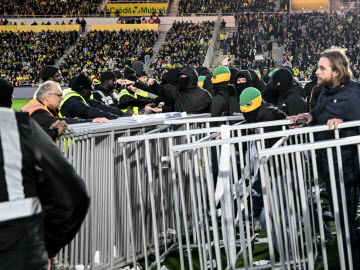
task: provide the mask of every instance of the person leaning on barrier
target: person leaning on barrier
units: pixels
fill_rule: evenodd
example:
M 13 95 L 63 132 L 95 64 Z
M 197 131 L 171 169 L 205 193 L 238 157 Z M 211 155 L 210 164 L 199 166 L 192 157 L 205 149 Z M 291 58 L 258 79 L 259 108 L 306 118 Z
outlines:
M 96 87 L 94 92 L 93 93 L 93 99 L 97 100 L 103 103 L 108 106 L 115 108 L 118 108 L 119 101 L 119 97 L 117 92 L 115 88 L 116 86 L 116 76 L 114 72 L 109 71 L 105 71 L 100 75 L 100 79 L 101 83 L 98 87 Z
M 63 91 L 63 99 L 60 104 L 59 111 L 59 116 L 67 118 L 80 118 L 84 119 L 105 118 L 110 120 L 115 119 L 124 115 L 120 110 L 107 106 L 100 102 L 99 101 L 90 99 L 93 89 L 93 85 L 91 79 L 84 74 L 80 74 L 72 79 L 70 85 L 71 88 L 68 88 Z
M 321 53 L 316 74 L 318 81 L 318 85 L 322 86 L 322 90 L 317 103 L 310 113 L 300 114 L 290 118 L 295 123 L 300 119 L 305 118 L 308 124 L 322 125 L 327 124 L 330 128 L 333 126 L 337 127 L 341 122 L 348 121 L 360 120 L 360 85 L 352 80 L 352 73 L 349 67 L 349 60 L 345 53 L 345 49 L 333 47 Z M 356 146 L 341 147 L 341 156 L 343 168 L 343 174 L 345 185 L 345 200 L 348 217 L 353 264 L 353 269 L 358 269 L 360 257 L 360 245 L 359 234 L 355 222 L 357 208 L 359 176 L 360 178 L 358 155 Z M 318 167 L 320 175 L 325 181 L 330 200 L 331 207 L 333 210 L 331 191 L 328 159 L 326 149 L 317 151 Z M 343 237 L 343 243 L 346 244 L 345 231 L 345 227 L 343 219 L 343 202 L 341 197 L 339 181 L 338 164 L 335 152 L 334 155 L 334 167 L 336 171 L 336 189 L 341 217 L 341 229 Z M 334 139 L 334 131 L 315 133 L 315 140 L 318 141 Z M 359 135 L 359 129 L 341 129 L 340 133 L 340 137 L 346 137 Z M 346 248 L 344 248 L 345 256 L 347 256 Z
M 90 201 L 83 181 L 53 143 L 50 138 L 34 120 L 26 113 L 16 112 L 10 109 L 12 102 L 12 94 L 2 87 L 0 91 L 0 215 L 0 269 L 15 270 L 48 269 L 50 258 L 54 257 L 61 249 L 71 241 L 79 229 L 86 215 Z
M 154 94 L 164 99 L 166 103 L 174 104 L 174 110 L 178 112 L 183 112 L 196 114 L 207 113 L 210 111 L 211 101 L 212 97 L 208 91 L 202 88 L 197 85 L 198 76 L 194 68 L 189 67 L 182 70 L 178 75 L 178 85 L 160 85 L 156 80 L 152 78 L 148 80 L 148 86 L 142 83 L 138 80 L 130 80 L 124 80 L 123 83 L 127 85 L 132 85 L 143 90 Z
M 47 81 L 39 86 L 39 87 L 35 98 L 31 100 L 20 110 L 29 114 L 41 127 L 46 128 L 50 128 L 54 123 L 58 121 L 62 121 L 68 124 L 75 124 L 89 122 L 97 122 L 102 123 L 110 121 L 104 118 L 87 119 L 59 118 L 58 115 L 58 109 L 63 98 L 61 87 L 58 83 L 51 81 Z M 58 133 L 59 137 L 62 133 L 62 130 L 58 128 Z

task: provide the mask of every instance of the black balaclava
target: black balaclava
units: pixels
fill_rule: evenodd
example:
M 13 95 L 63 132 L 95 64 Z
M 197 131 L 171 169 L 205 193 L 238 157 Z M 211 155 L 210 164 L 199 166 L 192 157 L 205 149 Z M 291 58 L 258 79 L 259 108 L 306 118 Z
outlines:
M 234 87 L 236 83 L 236 77 L 239 71 L 238 69 L 234 68 L 229 68 L 231 75 L 229 83 L 233 85 Z
M 244 89 L 251 86 L 252 82 L 252 80 L 250 72 L 247 70 L 243 70 L 239 71 L 235 78 L 235 86 L 238 94 L 240 95 Z M 238 78 L 244 78 L 246 79 L 246 83 L 237 84 L 236 82 Z
M 178 84 L 180 89 L 182 90 L 186 89 L 189 84 L 190 80 L 190 78 L 188 77 L 179 77 L 178 80 Z
M 277 85 L 279 82 L 280 84 L 280 85 L 275 87 L 279 90 L 280 97 L 281 96 L 287 93 L 288 90 L 290 90 L 293 84 L 293 78 L 292 73 L 287 69 L 283 68 L 279 70 L 273 75 L 274 84 Z
M 250 112 L 243 113 L 243 115 L 247 123 L 252 123 L 256 122 L 257 115 L 261 107 L 261 106 L 256 109 Z

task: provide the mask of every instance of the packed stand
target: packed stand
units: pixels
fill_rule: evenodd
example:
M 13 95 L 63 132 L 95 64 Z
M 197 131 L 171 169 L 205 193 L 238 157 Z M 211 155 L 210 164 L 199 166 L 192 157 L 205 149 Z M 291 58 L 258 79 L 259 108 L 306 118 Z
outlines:
M 274 12 L 276 4 L 271 0 L 239 0 L 241 1 L 229 0 L 224 1 L 218 0 L 203 0 L 199 1 L 185 0 L 179 0 L 179 7 L 178 16 L 185 14 L 195 13 L 200 14 L 218 14 L 221 10 L 223 14 L 242 12 L 250 10 L 254 12 Z
M 29 16 L 39 15 L 91 15 L 100 13 L 99 6 L 103 1 L 101 0 L 63 0 L 59 1 L 43 0 L 22 0 L 18 1 L 12 0 L 0 0 L 0 15 L 11 15 L 15 16 L 20 15 L 31 15 Z
M 137 17 L 119 17 L 117 20 L 117 24 L 160 24 L 161 22 L 160 18 L 157 16 L 155 19 L 152 15 L 148 18 L 139 16 Z
M 85 37 L 80 36 L 79 42 L 72 53 L 64 59 L 65 63 L 61 67 L 63 76 L 66 82 L 69 82 L 70 78 L 82 72 L 84 72 L 91 75 L 93 80 L 95 80 L 99 78 L 101 72 L 109 70 L 122 69 L 130 65 L 135 61 L 139 60 L 144 61 L 151 57 L 152 53 L 152 48 L 158 35 L 154 30 L 141 30 L 128 31 L 121 30 L 119 31 L 92 31 Z
M 243 15 L 237 14 L 235 16 L 236 23 L 238 30 L 231 36 L 226 36 L 226 32 L 224 30 L 220 35 L 221 47 L 225 55 L 227 54 L 235 56 L 234 63 L 236 66 L 243 70 L 249 69 L 260 70 L 264 68 L 275 68 L 275 61 L 273 55 L 273 44 L 279 35 L 275 25 L 277 25 L 278 20 L 275 15 L 252 14 L 248 13 Z M 257 58 L 256 56 L 261 56 Z
M 347 49 L 347 55 L 350 59 L 352 72 L 355 78 L 359 78 L 360 74 L 360 43 L 359 39 L 360 27 L 360 13 L 348 13 L 344 16 L 321 14 L 300 14 L 295 17 L 293 15 L 291 20 L 294 26 L 290 28 L 284 29 L 285 36 L 284 45 L 284 63 L 292 66 L 294 75 L 301 79 L 308 79 L 316 67 L 320 53 L 331 45 L 343 47 Z M 301 20 L 301 27 L 294 27 Z M 307 19 L 312 15 L 314 19 Z
M 2 31 L 0 34 L 0 70 L 1 76 L 15 85 L 34 84 L 39 82 L 41 67 L 47 65 L 53 65 L 65 52 L 69 47 L 75 44 L 78 37 L 78 31 L 64 32 L 50 31 L 37 33 L 31 32 L 6 32 Z
M 165 41 L 161 47 L 157 56 L 157 59 L 150 64 L 150 72 L 155 78 L 160 78 L 163 73 L 169 69 L 174 68 L 183 68 L 191 66 L 197 67 L 203 64 L 207 51 L 210 44 L 215 23 L 208 21 L 200 23 L 184 22 L 177 21 L 173 23 L 171 28 L 166 35 Z

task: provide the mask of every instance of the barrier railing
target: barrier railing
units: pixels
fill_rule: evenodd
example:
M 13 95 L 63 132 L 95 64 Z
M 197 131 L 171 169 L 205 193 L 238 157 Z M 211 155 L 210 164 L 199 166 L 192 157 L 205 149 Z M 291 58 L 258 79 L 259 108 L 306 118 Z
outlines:
M 74 267 L 81 264 L 86 269 L 110 269 L 115 266 L 121 267 L 132 262 L 134 253 L 138 259 L 148 253 L 140 252 L 131 253 L 134 249 L 130 249 L 130 228 L 127 223 L 129 219 L 126 213 L 127 201 L 124 177 L 127 162 L 136 157 L 128 153 L 124 156 L 116 141 L 119 137 L 128 136 L 135 137 L 136 135 L 148 133 L 148 136 L 157 132 L 172 130 L 189 130 L 195 128 L 209 127 L 211 122 L 229 123 L 229 121 L 242 120 L 242 117 L 211 118 L 209 114 L 199 115 L 188 115 L 182 117 L 180 113 L 170 113 L 172 114 L 131 117 L 114 120 L 107 124 L 86 123 L 75 125 L 70 125 L 70 132 L 63 136 L 57 143 L 59 148 L 81 176 L 86 180 L 86 185 L 92 200 L 90 211 L 80 231 L 72 243 L 63 249 L 57 257 L 57 266 Z M 134 197 L 139 198 L 139 193 L 131 193 Z M 152 238 L 151 237 L 149 247 L 151 253 Z M 137 239 L 136 248 L 141 244 Z M 139 226 L 139 222 L 134 222 L 135 226 Z M 146 177 L 141 180 L 146 182 Z
M 114 269 L 128 265 L 137 266 L 140 262 L 145 269 L 161 268 L 163 260 L 173 252 L 178 252 L 180 269 L 194 269 L 194 257 L 198 261 L 200 269 L 235 269 L 242 267 L 246 269 L 287 268 L 312 268 L 322 261 L 324 269 L 328 269 L 325 242 L 328 232 L 322 221 L 321 202 L 318 192 L 319 186 L 316 169 L 315 150 L 324 143 L 312 143 L 316 135 L 323 131 L 334 132 L 334 138 L 340 138 L 340 130 L 360 128 L 360 121 L 343 123 L 334 131 L 325 126 L 288 129 L 291 124 L 288 120 L 218 127 L 220 123 L 239 122 L 243 117 L 232 117 L 175 119 L 170 118 L 145 120 L 141 123 L 119 124 L 133 119 L 123 119 L 112 122 L 107 126 L 84 124 L 72 127 L 71 135 L 63 138 L 67 140 L 58 144 L 66 156 L 85 179 L 92 201 L 91 208 L 84 224 L 74 241 L 59 254 L 57 260 L 58 266 L 71 267 L 82 264 L 85 269 Z M 267 244 L 271 260 L 265 264 L 254 259 L 253 246 L 259 244 Z M 261 181 L 264 201 L 264 210 L 259 217 L 254 214 L 255 205 L 260 197 L 254 190 Z M 255 221 L 258 217 L 267 231 L 267 239 L 259 239 L 255 229 Z M 276 126 L 282 131 L 267 132 L 267 128 Z M 343 233 L 336 226 L 338 239 Z M 279 194 L 285 187 L 287 192 Z M 283 156 L 290 152 L 288 159 Z M 277 258 L 275 250 L 280 254 Z

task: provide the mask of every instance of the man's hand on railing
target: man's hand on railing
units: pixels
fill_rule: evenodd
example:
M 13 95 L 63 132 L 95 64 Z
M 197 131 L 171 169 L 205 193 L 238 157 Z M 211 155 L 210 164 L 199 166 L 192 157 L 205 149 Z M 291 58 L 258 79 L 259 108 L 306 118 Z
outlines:
M 303 124 L 304 123 L 300 123 L 300 119 L 306 119 L 306 123 L 305 124 L 307 125 L 311 123 L 313 119 L 312 115 L 309 113 L 302 113 L 304 114 L 299 114 L 295 116 L 291 116 L 286 118 L 288 120 L 292 121 L 294 123 L 298 123 L 299 121 L 299 124 Z
M 329 127 L 330 129 L 333 125 L 335 128 L 336 129 L 339 124 L 344 122 L 342 121 L 344 120 L 333 118 L 335 119 L 332 119 L 328 120 L 327 124 Z

